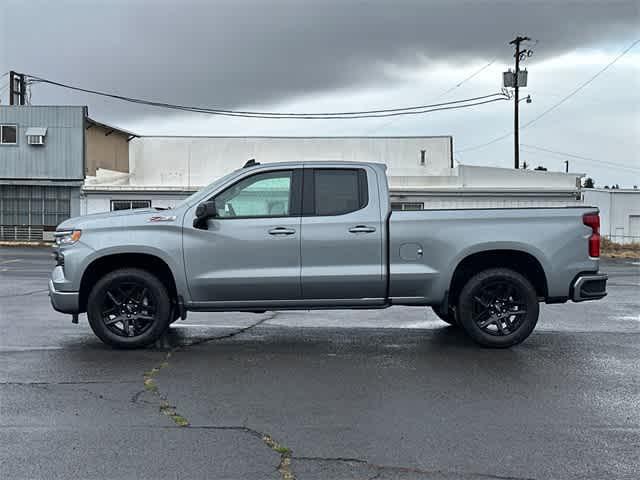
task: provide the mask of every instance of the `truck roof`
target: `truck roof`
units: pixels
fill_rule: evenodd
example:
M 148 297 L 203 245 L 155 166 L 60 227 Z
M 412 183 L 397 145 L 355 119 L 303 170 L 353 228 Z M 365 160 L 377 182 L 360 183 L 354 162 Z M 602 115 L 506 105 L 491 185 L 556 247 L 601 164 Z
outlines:
M 274 166 L 293 167 L 298 167 L 301 163 L 306 167 L 358 167 L 367 166 L 384 171 L 386 171 L 387 166 L 383 163 L 372 162 L 354 161 L 330 160 L 302 160 L 299 161 L 259 163 L 245 167 L 248 169 L 255 169 Z

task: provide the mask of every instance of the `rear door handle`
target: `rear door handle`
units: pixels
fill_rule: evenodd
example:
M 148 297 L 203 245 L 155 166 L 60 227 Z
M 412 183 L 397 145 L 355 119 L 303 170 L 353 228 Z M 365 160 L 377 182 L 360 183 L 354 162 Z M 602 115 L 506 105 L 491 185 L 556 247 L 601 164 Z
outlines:
M 275 236 L 282 235 L 291 235 L 296 233 L 296 230 L 294 229 L 289 228 L 285 227 L 275 227 L 269 230 L 268 229 L 268 233 Z
M 353 227 L 349 228 L 349 232 L 354 233 L 372 233 L 376 231 L 376 228 L 371 226 L 362 225 L 358 225 Z

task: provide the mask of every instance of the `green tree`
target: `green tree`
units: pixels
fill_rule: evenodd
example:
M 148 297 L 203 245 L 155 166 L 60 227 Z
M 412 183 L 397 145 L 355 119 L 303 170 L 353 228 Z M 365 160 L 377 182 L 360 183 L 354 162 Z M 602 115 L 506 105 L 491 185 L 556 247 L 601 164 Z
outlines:
M 595 183 L 593 179 L 590 177 L 588 177 L 584 179 L 583 186 L 585 188 L 593 188 L 595 187 Z

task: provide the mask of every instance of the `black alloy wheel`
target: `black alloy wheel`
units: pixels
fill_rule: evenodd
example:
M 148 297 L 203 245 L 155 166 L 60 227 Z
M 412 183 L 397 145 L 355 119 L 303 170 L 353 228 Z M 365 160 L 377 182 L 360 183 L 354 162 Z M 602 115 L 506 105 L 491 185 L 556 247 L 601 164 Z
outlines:
M 477 287 L 473 293 L 473 321 L 479 329 L 490 335 L 503 336 L 513 333 L 519 328 L 527 313 L 527 306 L 523 291 L 509 281 L 503 278 L 498 278 Z
M 113 271 L 100 278 L 92 289 L 87 302 L 87 313 L 90 325 L 95 334 L 105 343 L 120 348 L 137 348 L 149 345 L 156 341 L 168 328 L 172 316 L 171 301 L 165 286 L 156 276 L 144 270 L 132 268 L 126 268 Z
M 102 321 L 107 328 L 118 336 L 135 337 L 140 335 L 150 328 L 155 320 L 154 316 L 156 308 L 148 287 L 141 282 L 131 281 L 127 282 L 116 282 L 107 289 L 103 299 L 102 312 Z
M 536 292 L 529 280 L 519 273 L 506 268 L 497 268 L 483 271 L 473 276 L 462 289 L 459 299 L 458 318 L 465 330 L 474 340 L 482 345 L 490 347 L 507 347 L 520 343 L 529 336 L 537 323 L 539 312 L 539 306 Z

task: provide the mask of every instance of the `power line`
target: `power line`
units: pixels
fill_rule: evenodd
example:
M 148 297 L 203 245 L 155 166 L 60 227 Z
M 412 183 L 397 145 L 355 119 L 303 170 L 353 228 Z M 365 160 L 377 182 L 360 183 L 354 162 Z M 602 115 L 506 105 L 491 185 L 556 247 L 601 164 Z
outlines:
M 555 109 L 578 93 L 581 90 L 591 83 L 624 56 L 638 44 L 640 43 L 640 38 L 634 42 L 604 67 L 586 81 L 584 82 L 559 101 L 521 127 L 523 129 L 531 125 Z
M 479 74 L 494 63 L 498 59 L 496 57 L 485 65 L 473 73 L 456 84 L 440 94 L 433 99 L 436 100 L 442 98 L 456 89 Z M 383 124 L 373 128 L 366 131 L 365 134 L 371 133 L 388 126 L 396 120 L 392 118 L 392 120 Z
M 458 88 L 465 83 L 478 75 L 492 65 L 498 59 L 496 57 L 485 65 L 464 79 L 441 94 L 435 99 L 441 98 L 445 96 L 449 93 Z
M 578 159 L 585 161 L 629 170 L 634 171 L 639 171 L 640 173 L 640 168 L 628 166 L 613 162 L 596 159 L 579 155 L 546 148 L 528 144 L 521 144 L 521 146 L 527 148 L 544 152 L 560 156 L 573 158 Z
M 528 122 L 519 128 L 524 129 L 530 126 L 571 98 L 601 75 L 637 45 L 640 41 L 639 39 L 633 42 L 609 63 L 586 81 L 581 84 L 575 89 L 567 95 L 533 119 Z M 458 150 L 458 152 L 463 152 L 475 150 L 485 147 L 509 137 L 509 136 L 513 135 L 513 132 L 509 132 L 487 142 L 470 147 Z
M 514 132 L 509 132 L 503 135 L 502 135 L 482 144 L 477 145 L 457 150 L 458 153 L 466 152 L 476 150 L 485 147 L 502 140 L 509 137 L 514 134 L 512 133 Z
M 297 119 L 320 120 L 347 119 L 372 118 L 377 118 L 392 117 L 406 115 L 416 115 L 438 111 L 461 109 L 501 101 L 506 101 L 510 99 L 504 95 L 493 99 L 459 105 L 452 105 L 416 111 L 406 111 L 390 113 L 373 114 L 341 116 L 330 116 L 300 115 L 290 116 L 253 115 L 229 113 L 222 113 L 203 110 L 183 108 L 176 109 L 198 113 L 203 113 L 226 116 L 249 118 L 278 119 Z M 169 108 L 176 108 L 174 107 L 166 107 Z
M 508 99 L 506 95 L 502 92 L 459 100 L 434 104 L 414 106 L 398 108 L 343 112 L 300 113 L 229 110 L 225 109 L 179 105 L 136 98 L 95 90 L 83 88 L 50 80 L 28 74 L 29 83 L 46 83 L 60 87 L 115 99 L 128 102 L 150 106 L 200 113 L 204 113 L 225 116 L 234 116 L 251 118 L 298 119 L 342 119 L 384 117 L 403 115 L 430 113 L 428 112 L 460 108 L 465 108 L 495 101 Z M 492 98 L 492 100 L 476 101 Z

